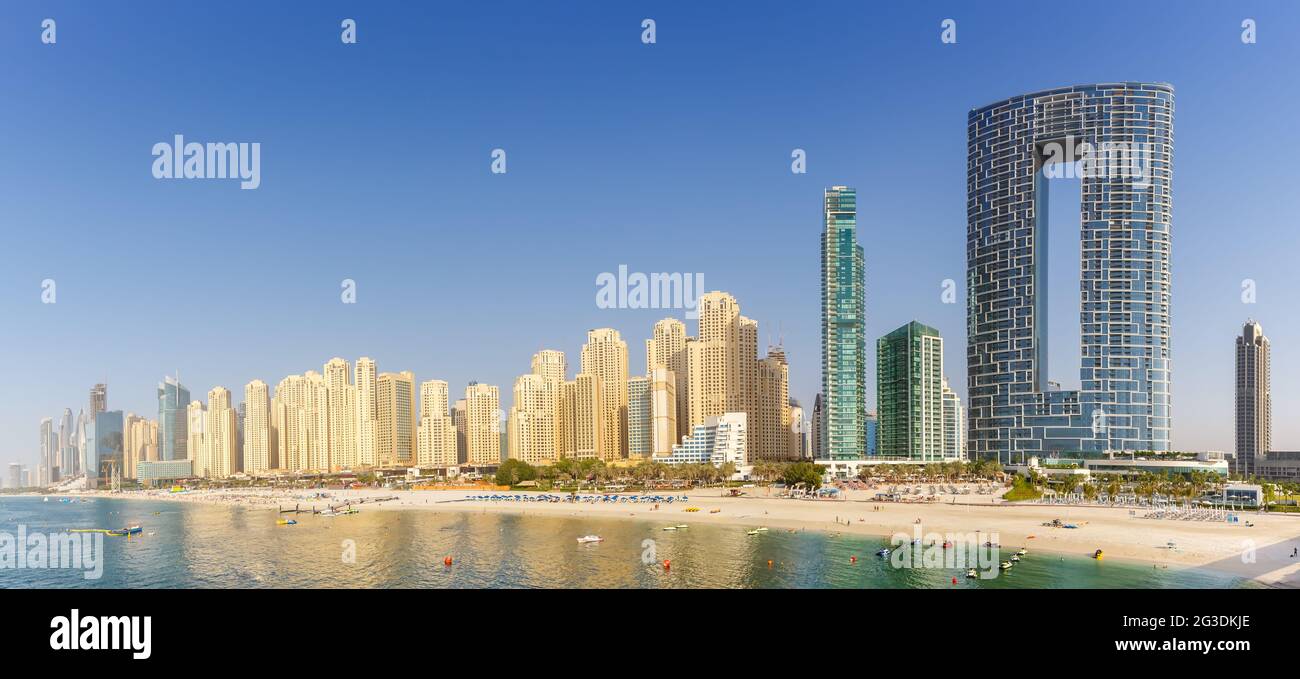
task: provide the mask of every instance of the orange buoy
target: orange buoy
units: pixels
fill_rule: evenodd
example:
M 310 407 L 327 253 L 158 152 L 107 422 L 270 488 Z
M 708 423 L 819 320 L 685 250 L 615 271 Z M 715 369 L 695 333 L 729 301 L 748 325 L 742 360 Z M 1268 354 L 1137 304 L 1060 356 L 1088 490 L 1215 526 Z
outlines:
M 449 567 L 452 565 L 453 561 L 452 557 L 448 556 L 444 558 L 444 566 Z
M 854 554 L 850 559 L 851 563 L 856 563 L 857 559 L 857 558 Z
M 957 579 L 954 575 L 954 577 L 952 577 L 952 584 L 955 585 L 957 584 Z
M 773 561 L 769 559 L 767 562 L 767 565 L 769 569 L 772 568 L 773 564 Z
M 666 571 L 670 570 L 671 566 L 671 562 L 668 558 L 663 561 L 663 567 L 665 571 Z

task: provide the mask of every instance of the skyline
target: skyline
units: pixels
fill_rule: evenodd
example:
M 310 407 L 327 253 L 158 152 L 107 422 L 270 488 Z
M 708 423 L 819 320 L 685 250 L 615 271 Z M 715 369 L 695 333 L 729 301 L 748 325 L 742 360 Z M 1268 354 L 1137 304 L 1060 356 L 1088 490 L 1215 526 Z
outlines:
M 965 19 L 960 8 L 865 10 L 871 21 L 850 28 L 817 22 L 794 9 L 782 29 L 850 39 L 864 24 L 874 37 L 854 53 L 816 42 L 804 52 L 744 40 L 774 27 L 774 17 L 703 21 L 723 10 L 681 7 L 603 10 L 590 25 L 525 10 L 506 38 L 540 63 L 516 71 L 504 81 L 517 100 L 531 104 L 491 109 L 481 128 L 459 128 L 482 111 L 429 96 L 399 97 L 359 76 L 383 65 L 421 54 L 419 31 L 440 30 L 442 50 L 473 50 L 477 20 L 455 13 L 414 11 L 420 20 L 405 28 L 406 12 L 368 10 L 357 18 L 366 65 L 337 43 L 337 17 L 356 13 L 339 4 L 308 12 L 309 21 L 273 8 L 252 10 L 246 56 L 230 67 L 180 54 L 181 66 L 132 65 L 200 103 L 192 110 L 148 111 L 163 99 L 85 61 L 108 57 L 113 68 L 148 51 L 128 41 L 104 53 L 115 27 L 133 35 L 164 23 L 118 26 L 124 20 L 108 16 L 94 33 L 77 28 L 87 9 L 50 9 L 60 20 L 60 42 L 51 48 L 21 28 L 41 20 L 9 16 L 0 49 L 33 65 L 30 71 L 0 75 L 14 91 L 31 91 L 0 122 L 15 130 L 15 153 L 0 161 L 0 201 L 13 223 L 15 244 L 5 251 L 3 313 L 24 333 L 3 340 L 10 355 L 23 357 L 0 407 L 5 460 L 35 461 L 34 422 L 77 409 L 92 382 L 111 385 L 110 408 L 156 414 L 155 384 L 176 370 L 196 395 L 219 383 L 237 391 L 254 377 L 269 381 L 334 356 L 375 356 L 384 365 L 460 385 L 474 379 L 508 390 L 534 352 L 548 346 L 577 357 L 583 328 L 616 328 L 634 349 L 663 311 L 599 308 L 591 302 L 599 273 L 619 270 L 703 272 L 706 290 L 728 290 L 761 320 L 759 349 L 780 334 L 791 364 L 791 393 L 809 413 L 818 386 L 817 195 L 829 185 L 855 185 L 867 286 L 868 372 L 877 365 L 873 340 L 913 319 L 941 330 L 949 379 L 965 404 L 965 306 L 942 304 L 940 282 L 957 280 L 964 299 L 964 122 L 966 111 L 1017 93 L 1087 82 L 1137 79 L 1171 82 L 1179 94 L 1177 199 L 1173 250 L 1173 448 L 1232 450 L 1232 340 L 1248 317 L 1267 325 L 1277 349 L 1274 398 L 1280 414 L 1300 393 L 1299 324 L 1285 315 L 1286 248 L 1266 247 L 1289 242 L 1285 209 L 1271 195 L 1287 195 L 1285 174 L 1249 161 L 1252 151 L 1286 154 L 1297 149 L 1283 119 L 1291 94 L 1260 85 L 1267 68 L 1221 73 L 1260 60 L 1295 59 L 1280 28 L 1295 12 L 1250 12 L 1261 23 L 1261 43 L 1242 46 L 1237 27 L 1242 11 L 1201 6 L 1167 20 L 1142 66 L 1106 54 L 1106 30 L 1087 55 L 1048 54 L 992 77 L 962 79 L 1007 59 L 995 43 L 1008 30 L 996 18 L 1014 13 L 1041 20 L 1057 11 L 1023 6 Z M 149 147 L 175 133 L 204 141 L 263 141 L 262 187 L 247 192 L 225 182 L 155 182 L 148 175 Z M 907 73 L 936 81 L 931 91 L 913 91 L 907 106 L 846 92 L 855 115 L 819 111 L 801 93 L 827 92 L 833 79 L 810 75 L 836 58 L 868 66 L 868 57 L 894 51 L 922 67 L 866 74 L 857 83 L 895 88 Z M 304 62 L 258 64 L 241 85 L 219 94 L 187 82 L 184 65 L 220 68 L 247 67 L 276 36 L 263 24 L 292 25 Z M 95 133 L 58 124 L 74 90 L 107 112 L 103 127 Z M 460 73 L 440 72 L 454 94 L 488 93 L 469 74 L 494 77 L 502 63 L 490 53 Z M 527 78 L 558 62 L 572 70 L 539 110 Z M 290 96 L 269 89 L 248 114 L 224 95 L 257 93 L 292 75 L 307 94 Z M 309 56 L 356 88 L 351 102 L 327 97 L 329 78 L 308 75 Z M 407 127 L 384 125 L 385 130 L 331 127 L 314 110 L 350 119 L 363 113 Z M 1273 436 L 1278 450 L 1300 448 L 1300 425 L 1279 417 Z M 738 76 L 716 109 L 706 107 L 711 75 Z M 657 15 L 660 42 L 648 47 L 636 41 L 641 14 Z M 598 84 L 617 94 L 595 104 L 596 111 L 567 122 Z M 488 173 L 489 149 L 512 150 L 506 177 Z M 347 239 L 370 237 L 376 268 L 365 268 Z M 959 44 L 938 43 L 939 19 L 955 15 Z M 358 305 L 338 305 L 339 280 L 358 281 Z M 791 176 L 790 149 L 808 149 L 808 174 Z M 40 280 L 59 283 L 56 305 L 40 305 Z M 759 98 L 744 89 L 772 77 L 778 96 Z M 224 27 L 219 20 L 193 37 L 215 46 Z M 1243 279 L 1258 283 L 1258 304 L 1239 301 Z M 871 135 L 872 122 L 901 122 L 900 134 Z M 554 35 L 595 36 L 583 52 Z M 257 121 L 298 118 L 306 129 L 277 127 Z M 407 146 L 384 141 L 395 129 L 410 133 Z M 157 16 L 192 16 L 201 9 L 160 9 Z M 177 329 L 173 342 L 157 342 L 160 325 Z M 342 165 L 394 169 L 376 176 Z M 1130 8 L 1136 24 L 1157 10 Z M 725 51 L 747 44 L 744 61 Z M 452 126 L 455 143 L 434 132 Z

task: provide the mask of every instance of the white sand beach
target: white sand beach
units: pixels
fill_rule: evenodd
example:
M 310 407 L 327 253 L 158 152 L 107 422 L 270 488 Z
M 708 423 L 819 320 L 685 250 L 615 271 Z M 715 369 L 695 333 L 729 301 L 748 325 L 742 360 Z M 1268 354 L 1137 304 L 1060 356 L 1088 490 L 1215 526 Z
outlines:
M 174 494 L 163 491 L 142 491 L 113 494 L 114 498 L 208 503 L 261 509 L 324 508 L 350 503 L 366 511 L 495 512 L 531 515 L 582 516 L 688 523 L 709 523 L 793 530 L 815 530 L 885 537 L 900 532 L 911 536 L 918 523 L 923 533 L 994 534 L 1004 549 L 1026 547 L 1031 550 L 1088 557 L 1101 548 L 1107 558 L 1149 563 L 1157 568 L 1198 567 L 1252 579 L 1271 586 L 1300 587 L 1300 557 L 1290 556 L 1300 543 L 1300 515 L 1243 513 L 1240 524 L 1141 518 L 1146 511 L 1112 507 L 1017 504 L 986 496 L 951 496 L 934 503 L 875 502 L 871 491 L 846 491 L 842 499 L 809 500 L 774 497 L 766 488 L 745 489 L 749 496 L 732 498 L 719 489 L 673 491 L 674 496 L 688 495 L 688 500 L 661 505 L 614 503 L 485 502 L 465 499 L 493 491 L 441 490 L 399 491 L 377 489 L 327 490 L 328 497 L 313 497 L 315 491 L 258 489 L 197 491 Z M 1043 526 L 1055 519 L 1079 526 L 1073 529 Z

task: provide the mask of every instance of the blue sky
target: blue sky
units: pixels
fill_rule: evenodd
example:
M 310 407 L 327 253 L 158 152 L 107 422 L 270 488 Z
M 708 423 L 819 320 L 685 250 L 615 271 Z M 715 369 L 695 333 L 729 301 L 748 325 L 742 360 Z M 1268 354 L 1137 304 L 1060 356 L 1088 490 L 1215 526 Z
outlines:
M 633 373 L 643 370 L 643 341 L 663 311 L 596 308 L 595 278 L 608 270 L 703 272 L 707 288 L 730 291 L 760 327 L 760 343 L 782 336 L 791 359 L 791 393 L 809 406 L 820 383 L 818 277 L 821 191 L 832 184 L 857 186 L 867 269 L 869 337 L 875 338 L 915 318 L 944 333 L 949 380 L 965 394 L 965 309 L 939 301 L 943 279 L 963 280 L 965 269 L 965 122 L 968 109 L 1020 93 L 1075 83 L 1133 80 L 1168 81 L 1177 87 L 1174 226 L 1174 445 L 1186 449 L 1232 449 L 1232 339 L 1248 316 L 1259 319 L 1273 342 L 1275 448 L 1300 448 L 1300 425 L 1287 416 L 1300 398 L 1300 326 L 1294 297 L 1295 216 L 1300 9 L 1286 2 L 1053 3 L 623 2 L 353 3 L 349 2 L 221 3 L 6 3 L 0 9 L 0 135 L 0 314 L 10 368 L 0 402 L 0 461 L 35 462 L 39 418 L 84 405 L 90 384 L 108 380 L 110 407 L 156 415 L 155 383 L 177 369 L 196 397 L 219 383 L 241 396 L 244 383 L 320 368 L 331 356 L 373 356 L 381 371 L 414 370 L 417 379 L 447 379 L 455 395 L 472 378 L 509 388 L 538 348 L 564 349 L 574 369 L 587 328 L 611 326 L 628 341 Z M 234 181 L 156 181 L 149 149 L 179 133 L 192 141 L 261 142 L 261 188 L 242 192 Z M 1054 354 L 1053 373 L 1078 380 L 1074 351 Z M 346 277 L 357 281 L 357 305 L 340 304 L 339 284 Z M 1248 16 L 1258 23 L 1258 44 L 1242 45 L 1240 23 Z M 508 151 L 508 174 L 489 173 L 493 148 Z M 956 19 L 958 44 L 940 44 L 940 21 Z M 340 43 L 341 19 L 357 20 L 358 44 Z M 790 174 L 790 152 L 807 150 L 808 173 Z M 56 19 L 58 44 L 41 44 L 40 23 Z M 657 21 L 657 44 L 641 44 L 641 20 Z M 57 281 L 57 304 L 41 304 L 40 282 Z M 1241 303 L 1241 281 L 1258 284 L 1257 304 Z M 1052 323 L 1069 331 L 1073 302 Z M 1068 274 L 1052 290 L 1073 290 Z

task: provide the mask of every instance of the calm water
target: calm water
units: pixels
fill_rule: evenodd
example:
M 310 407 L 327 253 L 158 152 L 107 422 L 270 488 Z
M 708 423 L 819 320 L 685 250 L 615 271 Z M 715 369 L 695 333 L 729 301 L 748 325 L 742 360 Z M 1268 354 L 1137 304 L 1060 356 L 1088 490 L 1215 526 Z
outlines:
M 393 587 L 644 588 L 1057 588 L 1169 588 L 1250 587 L 1253 583 L 1229 576 L 1195 571 L 1155 570 L 1148 566 L 1030 553 L 1010 574 L 991 580 L 968 580 L 953 570 L 897 570 L 872 554 L 885 543 L 876 539 L 776 530 L 751 538 L 739 527 L 696 525 L 678 532 L 661 531 L 662 523 L 621 520 L 500 515 L 479 513 L 369 510 L 357 515 L 332 518 L 301 514 L 296 526 L 276 526 L 273 511 L 181 503 L 98 499 L 91 503 L 71 504 L 12 497 L 0 499 L 0 531 L 15 535 L 20 522 L 32 533 L 141 524 L 145 533 L 133 538 L 105 537 L 105 568 L 101 580 L 85 581 L 79 571 L 0 569 L 0 587 L 215 588 Z M 654 539 L 656 564 L 642 564 L 643 540 Z M 605 543 L 578 545 L 575 537 L 591 533 L 603 535 Z M 355 563 L 344 563 L 344 540 L 355 541 Z M 672 569 L 666 574 L 658 562 L 670 558 Z M 449 569 L 442 561 L 449 554 L 455 561 Z

